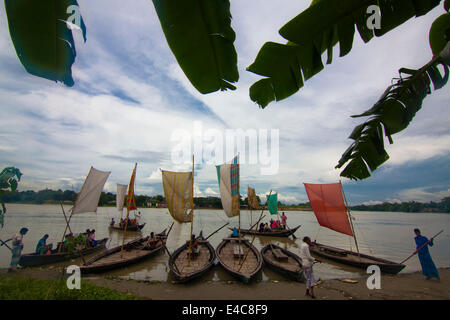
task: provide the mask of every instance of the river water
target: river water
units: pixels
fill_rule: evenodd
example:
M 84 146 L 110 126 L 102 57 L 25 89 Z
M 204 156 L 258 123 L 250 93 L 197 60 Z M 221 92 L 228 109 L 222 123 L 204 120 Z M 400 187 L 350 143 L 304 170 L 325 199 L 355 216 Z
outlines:
M 443 233 L 436 239 L 434 247 L 429 250 L 437 267 L 450 267 L 450 236 L 448 232 L 450 224 L 450 214 L 424 213 L 360 212 L 353 211 L 354 224 L 360 252 L 369 254 L 397 262 L 401 261 L 415 250 L 413 229 L 417 227 L 421 229 L 423 235 L 430 237 L 444 228 Z M 55 243 L 60 241 L 66 225 L 60 205 L 39 205 L 7 204 L 7 212 L 4 229 L 0 229 L 0 239 L 7 240 L 22 227 L 27 227 L 29 231 L 24 238 L 24 253 L 32 252 L 40 238 L 46 233 L 50 236 L 47 243 Z M 296 238 L 255 237 L 254 245 L 259 249 L 270 242 L 277 244 L 299 255 L 303 236 L 308 235 L 312 240 L 340 248 L 356 250 L 353 238 L 324 228 L 320 228 L 313 213 L 309 211 L 285 211 L 289 227 L 302 226 L 295 234 Z M 82 232 L 88 229 L 95 229 L 96 239 L 108 237 L 107 248 L 122 244 L 123 231 L 110 231 L 108 226 L 112 218 L 119 219 L 121 214 L 113 207 L 99 207 L 97 214 L 79 214 L 72 217 L 70 225 L 74 233 Z M 142 262 L 128 267 L 106 273 L 108 275 L 147 281 L 174 281 L 169 273 L 167 253 L 161 253 Z M 202 230 L 205 237 L 226 223 L 231 223 L 208 239 L 215 248 L 223 238 L 231 234 L 227 226 L 238 226 L 238 217 L 228 219 L 222 210 L 195 210 L 193 231 L 196 235 Z M 141 213 L 140 223 L 147 223 L 141 232 L 127 232 L 126 241 L 142 236 L 148 235 L 151 231 L 158 232 L 169 227 L 173 220 L 165 208 L 138 209 Z M 364 270 L 342 265 L 322 259 L 322 263 L 314 265 L 316 279 L 355 278 L 367 276 Z M 167 242 L 168 249 L 172 252 L 189 238 L 190 224 L 181 224 L 175 223 Z M 219 267 L 204 275 L 203 279 L 212 281 L 233 280 L 233 278 Z M 241 226 L 245 228 L 258 220 L 259 212 L 255 212 L 251 215 L 247 210 L 241 210 Z M 283 277 L 264 267 L 260 277 L 260 281 L 285 280 Z M 406 262 L 406 267 L 401 273 L 420 271 L 419 257 L 415 256 Z M 0 268 L 8 267 L 11 257 L 10 251 L 4 246 L 0 248 Z M 59 265 L 80 264 L 82 259 L 76 259 Z M 266 212 L 263 221 L 270 220 L 270 214 Z M 65 205 L 65 211 L 69 210 L 71 206 Z

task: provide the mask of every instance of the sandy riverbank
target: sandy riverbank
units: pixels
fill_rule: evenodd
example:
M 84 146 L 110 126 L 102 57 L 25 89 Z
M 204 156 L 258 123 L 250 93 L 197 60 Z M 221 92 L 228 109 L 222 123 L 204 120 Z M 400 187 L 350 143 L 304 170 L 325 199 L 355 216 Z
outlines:
M 255 282 L 248 285 L 234 281 L 198 281 L 186 284 L 181 284 L 162 282 L 147 282 L 131 280 L 109 279 L 99 276 L 83 277 L 83 281 L 90 281 L 98 285 L 110 288 L 122 293 L 129 293 L 144 298 L 158 300 L 250 300 L 298 300 L 311 299 L 304 295 L 305 289 L 305 284 L 288 281 Z M 328 280 L 321 283 L 316 289 L 317 300 L 384 300 L 389 299 L 412 300 L 427 300 L 431 299 L 446 300 L 450 299 L 450 268 L 439 268 L 441 280 L 426 280 L 420 272 L 396 275 L 383 275 L 381 279 L 381 290 L 369 290 L 366 285 L 366 278 L 357 279 L 358 283 L 346 283 L 341 280 Z M 12 273 L 7 273 L 8 276 L 29 277 L 43 279 L 56 279 L 62 277 L 62 273 L 54 270 L 36 269 L 22 269 Z M 6 270 L 1 270 L 0 274 L 6 274 Z

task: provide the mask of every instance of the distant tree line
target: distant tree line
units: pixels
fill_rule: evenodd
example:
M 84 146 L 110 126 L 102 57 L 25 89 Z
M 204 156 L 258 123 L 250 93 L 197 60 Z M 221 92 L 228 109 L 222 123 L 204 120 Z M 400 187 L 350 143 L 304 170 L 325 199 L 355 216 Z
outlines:
M 423 203 L 414 201 L 397 203 L 393 203 L 385 202 L 381 204 L 369 205 L 362 205 L 352 206 L 351 209 L 359 211 L 378 211 L 401 212 L 433 212 L 450 213 L 450 197 L 445 197 L 439 202 L 435 202 Z

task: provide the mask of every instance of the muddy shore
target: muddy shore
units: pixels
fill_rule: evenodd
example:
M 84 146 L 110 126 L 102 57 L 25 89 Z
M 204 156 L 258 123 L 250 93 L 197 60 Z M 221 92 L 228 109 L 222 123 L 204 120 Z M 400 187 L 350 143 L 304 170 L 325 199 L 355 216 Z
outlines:
M 204 281 L 200 280 L 187 284 L 183 284 L 153 281 L 141 281 L 106 278 L 101 276 L 83 276 L 82 281 L 90 281 L 97 285 L 106 287 L 122 293 L 129 293 L 143 298 L 155 300 L 283 300 L 303 300 L 311 299 L 305 295 L 305 284 L 291 281 L 268 281 L 254 282 L 246 285 L 237 281 Z M 324 281 L 316 287 L 315 292 L 318 300 L 429 300 L 433 299 L 442 300 L 450 300 L 450 268 L 439 268 L 441 279 L 426 280 L 420 272 L 395 275 L 381 275 L 381 289 L 368 290 L 366 283 L 367 278 L 353 279 L 358 282 L 345 282 L 345 279 L 337 279 Z M 11 273 L 6 273 L 6 270 L 1 270 L 0 273 L 8 276 L 27 277 L 42 279 L 56 279 L 64 277 L 62 271 L 34 268 L 32 269 L 21 269 Z

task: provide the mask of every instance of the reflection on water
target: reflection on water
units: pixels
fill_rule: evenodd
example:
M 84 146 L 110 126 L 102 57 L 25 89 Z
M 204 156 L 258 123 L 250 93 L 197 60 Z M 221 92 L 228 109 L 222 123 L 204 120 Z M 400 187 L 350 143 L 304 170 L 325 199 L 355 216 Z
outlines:
M 353 212 L 358 244 L 361 252 L 399 262 L 415 250 L 413 229 L 418 226 L 424 235 L 429 237 L 441 230 L 450 227 L 450 214 L 366 212 Z M 47 243 L 61 241 L 65 226 L 65 220 L 59 205 L 31 205 L 9 204 L 4 228 L 0 230 L 0 240 L 8 239 L 22 227 L 27 227 L 29 231 L 24 239 L 24 254 L 34 251 L 37 241 L 47 232 L 50 236 Z M 318 226 L 315 216 L 312 212 L 303 212 L 285 211 L 290 226 L 303 225 L 295 234 L 296 238 L 255 237 L 253 244 L 259 249 L 272 242 L 299 255 L 303 236 L 307 235 L 321 243 L 346 249 L 356 250 L 353 238 L 335 232 Z M 96 239 L 108 237 L 107 247 L 110 248 L 121 244 L 124 232 L 115 230 L 109 230 L 108 226 L 111 218 L 120 219 L 120 214 L 112 207 L 101 207 L 96 214 L 79 214 L 72 217 L 70 225 L 74 233 L 82 232 L 88 229 L 96 229 Z M 137 264 L 121 269 L 108 272 L 107 275 L 150 281 L 174 281 L 168 269 L 168 256 L 165 251 L 157 255 Z M 173 220 L 166 209 L 141 209 L 141 223 L 146 223 L 142 232 L 127 232 L 125 242 L 148 234 L 152 231 L 157 233 L 169 227 Z M 193 233 L 197 234 L 202 230 L 205 237 L 209 235 L 224 224 L 230 222 L 230 226 L 237 226 L 239 218 L 228 219 L 221 210 L 197 210 L 195 213 Z M 316 277 L 324 279 L 360 277 L 366 275 L 366 271 L 322 259 L 323 263 L 314 265 Z M 436 240 L 430 251 L 437 267 L 450 267 L 450 236 L 444 232 Z M 167 241 L 167 248 L 172 252 L 189 238 L 191 224 L 181 224 L 175 223 Z M 233 280 L 235 279 L 219 267 L 215 267 L 201 278 L 208 281 Z M 222 238 L 230 235 L 230 230 L 225 227 L 208 239 L 215 248 L 220 243 Z M 286 278 L 264 267 L 259 280 L 284 280 Z M 3 246 L 0 250 L 0 268 L 8 267 L 11 256 L 9 250 Z M 403 272 L 410 272 L 421 270 L 417 256 L 405 262 L 407 266 Z M 250 223 L 250 214 L 244 209 L 241 213 L 241 227 L 248 227 Z M 80 264 L 82 259 L 75 259 L 58 265 Z M 257 218 L 253 213 L 252 222 L 256 222 Z M 267 214 L 263 221 L 267 221 L 271 217 Z M 70 208 L 66 206 L 66 212 Z M 251 236 L 245 236 L 251 240 Z

